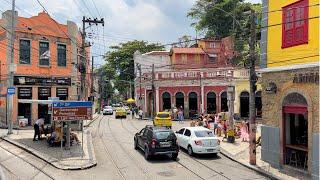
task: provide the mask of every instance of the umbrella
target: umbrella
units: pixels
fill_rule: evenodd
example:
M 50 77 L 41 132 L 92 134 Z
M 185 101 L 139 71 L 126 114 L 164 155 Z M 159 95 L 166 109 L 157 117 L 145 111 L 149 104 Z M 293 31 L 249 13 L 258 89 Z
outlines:
M 130 97 L 127 101 L 128 104 L 132 104 L 135 103 L 135 100 L 131 98 Z

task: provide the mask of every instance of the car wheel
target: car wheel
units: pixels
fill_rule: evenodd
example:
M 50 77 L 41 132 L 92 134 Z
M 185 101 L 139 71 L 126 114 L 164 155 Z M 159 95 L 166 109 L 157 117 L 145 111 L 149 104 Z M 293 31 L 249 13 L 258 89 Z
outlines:
M 150 159 L 149 150 L 147 147 L 145 147 L 144 152 L 144 156 L 146 160 L 149 160 Z
M 189 145 L 187 150 L 189 155 L 192 156 L 193 155 L 193 151 L 191 146 Z
M 137 150 L 138 148 L 137 144 L 137 140 L 134 140 L 134 149 Z
M 172 153 L 171 159 L 175 161 L 177 160 L 178 154 L 179 153 Z

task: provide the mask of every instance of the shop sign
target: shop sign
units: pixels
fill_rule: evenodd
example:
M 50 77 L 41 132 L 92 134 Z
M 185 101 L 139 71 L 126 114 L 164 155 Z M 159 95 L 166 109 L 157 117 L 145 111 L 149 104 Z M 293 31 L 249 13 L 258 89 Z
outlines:
M 46 77 L 28 76 L 14 76 L 14 85 L 36 85 L 47 86 L 60 85 L 64 85 L 71 86 L 71 78 L 63 77 Z
M 32 99 L 32 88 L 30 87 L 19 87 L 18 90 L 18 99 Z
M 50 97 L 51 95 L 51 88 L 50 88 L 44 87 L 46 88 L 39 88 L 39 99 L 44 98 Z
M 319 82 L 319 73 L 307 73 L 303 74 L 295 74 L 293 79 L 293 83 L 314 83 L 318 84 Z
M 53 116 L 53 120 L 56 121 L 63 121 L 86 120 L 92 120 L 92 102 L 90 101 L 64 101 L 62 102 L 54 102 L 52 106 Z

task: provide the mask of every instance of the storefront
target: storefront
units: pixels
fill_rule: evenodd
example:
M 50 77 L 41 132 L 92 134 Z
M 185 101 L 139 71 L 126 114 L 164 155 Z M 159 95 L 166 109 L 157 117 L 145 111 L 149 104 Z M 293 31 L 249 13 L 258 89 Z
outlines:
M 262 140 L 261 159 L 269 163 L 278 168 L 293 168 L 308 172 L 313 175 L 319 178 L 319 118 L 319 78 L 318 67 L 305 68 L 285 70 L 266 70 L 262 75 L 262 84 L 263 88 L 262 95 L 262 115 L 264 124 L 262 127 Z
M 17 86 L 17 95 L 14 101 L 17 102 L 17 112 L 13 112 L 17 114 L 17 120 L 22 119 L 28 119 L 28 126 L 33 125 L 34 121 L 40 118 L 45 118 L 45 124 L 51 124 L 51 116 L 48 112 L 49 108 L 48 104 L 42 103 L 25 103 L 29 101 L 22 101 L 25 100 L 49 100 L 50 97 L 59 97 L 60 100 L 68 100 L 69 93 L 69 89 L 71 85 L 71 79 L 62 77 L 47 77 L 25 76 L 14 76 L 14 85 Z

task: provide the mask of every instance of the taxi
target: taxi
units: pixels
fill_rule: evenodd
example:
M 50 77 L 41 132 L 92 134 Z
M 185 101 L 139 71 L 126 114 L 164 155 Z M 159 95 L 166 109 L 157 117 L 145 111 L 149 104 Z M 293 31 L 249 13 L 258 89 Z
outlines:
M 158 112 L 156 115 L 155 119 L 153 121 L 154 126 L 162 126 L 167 127 L 171 129 L 172 125 L 172 121 L 171 116 L 169 112 Z
M 115 112 L 115 117 L 116 119 L 120 117 L 122 118 L 126 118 L 126 116 L 127 114 L 125 109 L 123 108 L 117 108 Z

